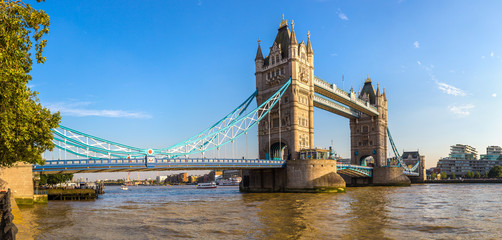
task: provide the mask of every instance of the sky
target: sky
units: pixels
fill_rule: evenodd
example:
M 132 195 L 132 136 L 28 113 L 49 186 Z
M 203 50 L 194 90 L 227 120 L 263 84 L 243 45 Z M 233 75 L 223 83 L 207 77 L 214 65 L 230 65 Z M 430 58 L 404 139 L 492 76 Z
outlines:
M 400 0 L 378 1 L 232 1 L 62 1 L 30 2 L 32 6 L 49 14 L 51 22 L 45 50 L 46 64 L 34 64 L 29 87 L 40 93 L 39 98 L 43 105 L 62 113 L 61 125 L 116 142 L 144 148 L 161 148 L 180 142 L 213 124 L 241 103 L 255 90 L 254 61 L 259 37 L 264 56 L 271 47 L 283 14 L 289 25 L 294 20 L 297 39 L 306 41 L 310 30 L 314 57 L 315 75 L 346 90 L 360 88 L 368 76 L 387 93 L 389 127 L 398 150 L 419 150 L 426 159 L 426 167 L 434 167 L 438 159 L 448 156 L 450 146 L 458 143 L 471 145 L 484 155 L 487 146 L 502 145 L 502 110 L 502 60 L 501 1 L 416 1 Z M 335 151 L 342 157 L 350 156 L 349 120 L 317 108 L 314 112 L 315 146 L 325 148 L 333 144 Z M 248 157 L 257 157 L 256 130 L 252 130 L 247 143 Z M 244 144 L 241 139 L 236 147 L 238 154 L 244 155 Z M 103 176 L 84 174 L 85 177 L 96 178 Z M 142 178 L 155 173 L 141 173 Z M 232 146 L 224 151 L 231 152 Z

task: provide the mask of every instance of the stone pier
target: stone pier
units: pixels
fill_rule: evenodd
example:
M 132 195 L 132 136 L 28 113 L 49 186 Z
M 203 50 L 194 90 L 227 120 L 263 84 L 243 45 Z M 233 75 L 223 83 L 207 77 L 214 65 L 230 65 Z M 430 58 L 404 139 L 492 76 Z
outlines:
M 13 167 L 0 169 L 0 191 L 7 191 L 10 187 L 13 197 L 18 204 L 33 204 L 34 194 L 33 176 L 32 165 L 24 163 L 16 163 Z
M 401 167 L 375 167 L 373 170 L 373 185 L 380 186 L 408 186 L 412 183 L 411 182 L 409 178 L 403 174 L 403 168 Z
M 240 186 L 240 190 L 244 192 L 304 192 L 308 193 L 327 192 L 345 192 L 345 182 L 341 176 L 336 171 L 336 161 L 332 160 L 316 159 L 308 160 L 288 160 L 286 168 L 281 169 L 248 170 L 243 172 L 243 180 Z

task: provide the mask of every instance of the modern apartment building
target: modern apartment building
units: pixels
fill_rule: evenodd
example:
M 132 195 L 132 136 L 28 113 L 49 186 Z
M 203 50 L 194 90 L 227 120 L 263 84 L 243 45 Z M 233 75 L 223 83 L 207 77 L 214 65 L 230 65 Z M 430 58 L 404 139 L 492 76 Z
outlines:
M 477 160 L 477 152 L 475 148 L 468 145 L 457 144 L 450 147 L 451 151 L 449 157 L 444 158 L 439 160 L 437 164 L 437 168 L 440 169 L 440 172 L 445 172 L 450 176 L 453 172 L 457 176 L 463 176 L 467 174 L 467 172 L 479 172 L 480 174 L 484 174 L 488 172 L 492 167 L 498 165 L 502 165 L 502 151 L 501 147 L 497 146 L 491 146 L 487 147 L 487 154 L 481 155 L 481 159 Z

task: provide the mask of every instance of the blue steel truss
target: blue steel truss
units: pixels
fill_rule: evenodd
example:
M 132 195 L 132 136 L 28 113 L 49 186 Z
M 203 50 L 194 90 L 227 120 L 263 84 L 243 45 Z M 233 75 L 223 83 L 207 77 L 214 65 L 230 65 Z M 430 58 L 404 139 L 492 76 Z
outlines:
M 416 174 L 412 174 L 418 167 L 420 163 L 420 159 L 413 167 L 410 168 L 405 164 L 394 143 L 392 136 L 391 136 L 389 128 L 387 128 L 387 132 L 390 143 L 391 143 L 392 149 L 396 158 L 398 159 L 398 165 L 403 168 L 404 168 L 404 173 L 407 175 L 413 176 Z
M 257 90 L 240 105 L 212 126 L 204 130 L 192 137 L 184 141 L 170 147 L 158 149 L 141 148 L 130 146 L 104 139 L 81 132 L 64 126 L 60 126 L 52 130 L 54 136 L 53 141 L 57 149 L 60 149 L 65 155 L 68 154 L 89 159 L 94 159 L 135 158 L 156 155 L 160 157 L 168 157 L 187 156 L 193 154 L 200 153 L 217 148 L 227 143 L 231 142 L 236 138 L 245 133 L 252 127 L 258 123 L 277 103 L 291 83 L 290 78 L 283 86 L 266 101 L 248 114 L 244 115 L 249 106 L 256 96 Z

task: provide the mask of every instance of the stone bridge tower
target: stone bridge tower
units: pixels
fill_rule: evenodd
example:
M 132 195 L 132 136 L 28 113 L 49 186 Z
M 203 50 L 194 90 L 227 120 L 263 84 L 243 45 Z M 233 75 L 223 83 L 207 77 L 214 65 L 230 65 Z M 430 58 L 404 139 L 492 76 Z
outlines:
M 359 119 L 350 119 L 351 141 L 351 158 L 352 164 L 361 165 L 368 165 L 374 167 L 373 172 L 372 185 L 388 185 L 397 186 L 402 185 L 407 186 L 411 183 L 409 178 L 404 175 L 402 167 L 388 166 L 387 159 L 387 128 L 388 124 L 387 117 L 387 99 L 385 93 L 385 89 L 381 95 L 378 85 L 375 93 L 370 77 L 368 77 L 359 95 L 359 98 L 370 103 L 370 104 L 378 109 L 379 116 L 371 116 L 361 113 Z
M 291 86 L 287 89 L 280 102 L 280 110 L 278 105 L 272 109 L 271 114 L 265 117 L 260 123 L 258 129 L 259 155 L 261 159 L 269 158 L 282 159 L 298 159 L 300 149 L 314 147 L 313 106 L 314 87 L 313 83 L 314 71 L 314 55 L 310 40 L 310 33 L 306 46 L 303 41 L 298 44 L 294 29 L 294 23 L 291 24 L 292 28 L 290 33 L 287 21 L 283 18 L 278 28 L 278 32 L 268 55 L 264 58 L 261 50 L 260 41 L 258 41 L 258 48 L 255 60 L 256 70 L 256 85 L 258 90 L 257 101 L 258 106 L 265 101 L 274 93 L 291 77 L 292 81 Z
M 376 92 L 375 92 L 370 78 L 368 77 L 365 81 L 364 85 L 359 95 L 359 98 L 370 103 L 370 104 L 378 109 L 379 115 L 374 117 L 361 113 L 360 119 L 350 119 L 351 141 L 351 154 L 352 164 L 361 165 L 369 165 L 382 166 L 386 165 L 387 141 L 387 99 L 384 91 L 382 95 L 378 86 Z
M 290 86 L 285 92 L 281 100 L 258 125 L 259 159 L 281 159 L 286 160 L 286 168 L 277 169 L 243 170 L 243 180 L 240 186 L 241 191 L 252 192 L 333 192 L 345 191 L 345 182 L 336 172 L 336 161 L 323 159 L 300 159 L 300 150 L 314 148 L 314 124 L 313 120 L 314 96 L 314 57 L 309 32 L 307 43 L 303 41 L 298 44 L 292 22 L 290 31 L 284 16 L 279 26 L 277 35 L 270 49 L 268 56 L 264 57 L 258 39 L 258 48 L 255 59 L 256 73 L 256 84 L 258 91 L 257 104 L 260 105 L 279 89 L 290 77 L 292 81 Z

